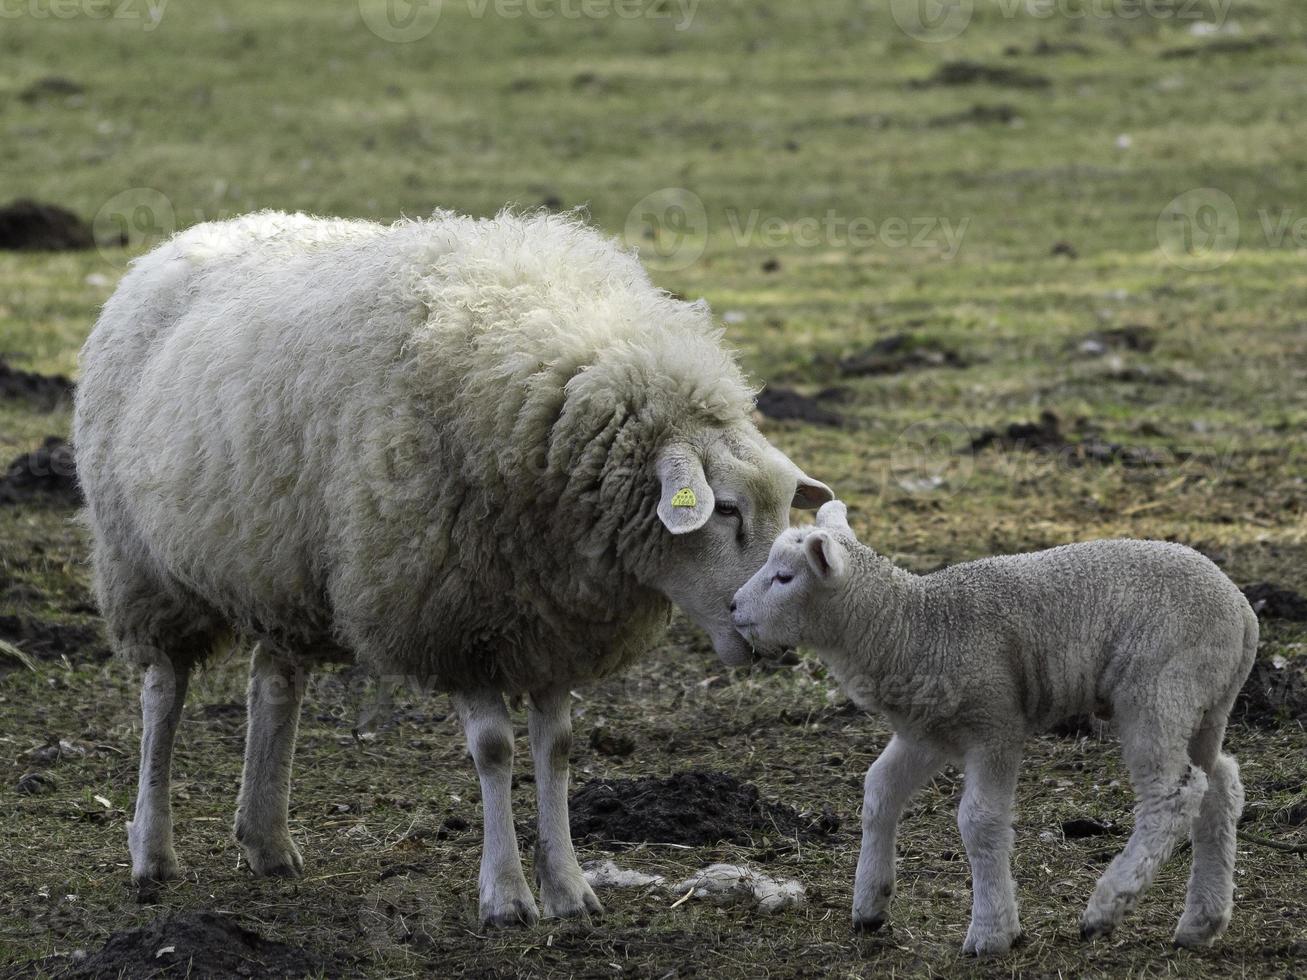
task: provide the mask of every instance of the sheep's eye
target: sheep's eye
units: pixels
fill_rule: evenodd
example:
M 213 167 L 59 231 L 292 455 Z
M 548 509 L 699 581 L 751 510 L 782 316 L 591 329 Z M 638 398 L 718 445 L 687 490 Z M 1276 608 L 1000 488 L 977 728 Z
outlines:
M 716 501 L 715 508 L 718 513 L 725 516 L 735 516 L 738 512 L 738 507 L 735 503 L 727 501 Z
M 773 584 L 788 584 L 793 578 L 792 574 L 778 573 L 773 576 Z

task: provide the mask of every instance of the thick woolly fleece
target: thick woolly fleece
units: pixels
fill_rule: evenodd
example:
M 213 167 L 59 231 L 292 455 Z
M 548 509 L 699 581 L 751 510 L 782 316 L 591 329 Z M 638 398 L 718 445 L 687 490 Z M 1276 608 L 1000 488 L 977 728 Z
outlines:
M 766 565 L 735 595 L 734 617 L 744 636 L 760 646 L 804 644 L 815 649 L 857 704 L 887 714 L 896 736 L 867 774 L 863 847 L 855 890 L 854 922 L 873 929 L 883 922 L 893 889 L 894 833 L 898 818 L 910 795 L 950 759 L 964 762 L 967 782 L 958 821 L 972 862 L 975 891 L 972 926 L 965 947 L 970 952 L 1003 952 L 1020 932 L 1010 873 L 1011 810 L 1021 743 L 1026 736 L 1076 714 L 1112 715 L 1138 798 L 1135 833 L 1099 882 L 1081 925 L 1086 937 L 1110 932 L 1134 904 L 1178 839 L 1193 830 L 1194 858 L 1186 910 L 1174 938 L 1185 946 L 1209 943 L 1227 925 L 1232 907 L 1235 827 L 1243 801 L 1236 763 L 1219 751 L 1230 709 L 1256 655 L 1257 618 L 1236 586 L 1207 558 L 1187 547 L 1162 541 L 1097 541 L 965 563 L 922 576 L 910 574 L 856 541 L 840 503 L 822 507 L 815 526 L 782 532 Z
M 481 880 L 482 917 L 491 925 L 532 920 L 537 912 L 521 870 L 511 816 L 512 727 L 502 695 L 528 693 L 541 829 L 536 867 L 546 914 L 580 915 L 599 907 L 578 868 L 567 831 L 568 686 L 615 671 L 653 644 L 675 603 L 709 632 L 722 659 L 735 663 L 750 653 L 728 618 L 729 597 L 759 563 L 795 505 L 814 507 L 832 495 L 766 442 L 751 422 L 752 394 L 703 304 L 682 302 L 653 287 L 635 258 L 569 216 L 501 216 L 481 221 L 446 213 L 393 226 L 265 213 L 189 229 L 135 263 L 110 299 L 83 351 L 74 430 L 79 476 L 87 498 L 98 597 L 116 649 L 146 670 L 140 791 L 129 835 L 137 880 L 176 876 L 167 776 L 189 670 L 229 631 L 260 641 L 251 674 L 245 773 L 235 829 L 254 871 L 296 875 L 303 862 L 286 826 L 290 771 L 304 668 L 317 659 L 356 657 L 382 675 L 409 677 L 455 692 L 482 783 L 487 828 Z

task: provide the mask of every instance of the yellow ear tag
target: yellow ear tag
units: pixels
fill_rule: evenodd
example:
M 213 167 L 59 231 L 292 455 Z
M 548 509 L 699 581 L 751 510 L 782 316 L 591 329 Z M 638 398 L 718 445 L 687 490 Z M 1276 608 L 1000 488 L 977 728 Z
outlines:
M 694 508 L 697 504 L 697 499 L 692 489 L 688 487 L 683 487 L 676 492 L 672 498 L 671 505 L 678 508 Z

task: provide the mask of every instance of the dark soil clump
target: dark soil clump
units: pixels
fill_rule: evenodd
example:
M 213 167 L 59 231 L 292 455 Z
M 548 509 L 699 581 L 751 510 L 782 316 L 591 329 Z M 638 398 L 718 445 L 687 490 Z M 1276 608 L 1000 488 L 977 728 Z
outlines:
M 1033 89 L 1048 88 L 1052 83 L 1047 77 L 1009 66 L 995 66 L 967 60 L 942 62 L 928 79 L 914 83 L 916 87 L 955 86 L 974 84 L 987 84 L 999 86 Z
M 1147 327 L 1140 325 L 1127 325 L 1092 333 L 1084 337 L 1078 347 L 1083 353 L 1093 355 L 1103 354 L 1110 350 L 1125 350 L 1143 353 L 1150 353 L 1156 345 L 1156 334 Z
M 946 367 L 961 368 L 967 366 L 967 362 L 955 351 L 931 340 L 919 338 L 909 334 L 896 334 L 878 340 L 864 351 L 839 360 L 838 367 L 845 376 L 863 376 L 893 374 L 915 369 L 933 367 Z
M 1270 583 L 1262 582 L 1244 586 L 1241 590 L 1259 617 L 1300 622 L 1307 622 L 1307 597 L 1290 589 L 1280 587 Z
M 0 479 L 0 506 L 8 504 L 31 504 L 76 507 L 83 502 L 77 479 L 72 447 L 62 438 L 50 435 L 36 451 L 15 458 Z
M 936 128 L 970 124 L 981 125 L 1011 125 L 1021 117 L 1015 108 L 1008 104 L 989 105 L 975 104 L 967 110 L 937 116 L 930 119 L 926 125 Z
M 82 218 L 63 208 L 22 198 L 0 209 L 0 249 L 19 251 L 58 251 L 88 249 L 94 247 L 95 243 L 91 227 Z
M 27 616 L 11 615 L 0 615 L 0 638 L 11 643 L 33 658 L 44 660 L 58 660 L 65 656 L 71 661 L 102 661 L 109 658 L 111 653 L 99 629 L 91 624 L 67 624 L 48 622 Z
M 840 822 L 832 814 L 807 817 L 786 804 L 763 801 L 756 787 L 721 772 L 689 771 L 662 778 L 592 780 L 579 787 L 571 796 L 570 812 L 572 836 L 602 842 L 610 848 L 621 849 L 622 845 L 649 842 L 698 846 L 720 843 L 748 844 L 763 836 L 798 837 L 806 841 L 828 841 Z
M 1011 423 L 1002 430 L 986 429 L 970 442 L 970 451 L 977 452 L 992 448 L 1021 451 L 1027 451 L 1059 456 L 1068 464 L 1073 466 L 1094 463 L 1106 465 L 1117 463 L 1128 467 L 1149 467 L 1162 465 L 1165 461 L 1164 455 L 1148 447 L 1132 447 L 1106 441 L 1093 435 L 1077 440 L 1069 439 L 1062 433 L 1060 419 L 1055 413 L 1045 410 L 1036 423 Z
M 71 400 L 74 388 L 73 384 L 67 377 L 60 375 L 43 375 L 11 368 L 4 360 L 0 359 L 0 398 L 10 398 L 26 400 L 39 410 L 50 411 Z
M 1286 721 L 1307 721 L 1307 668 L 1282 656 L 1259 656 L 1237 698 L 1231 714 L 1232 720 L 1239 720 L 1265 727 L 1275 727 Z
M 113 932 L 101 949 L 93 953 L 48 959 L 42 966 L 58 978 L 136 977 L 298 977 L 321 974 L 324 963 L 299 949 L 261 936 L 241 924 L 235 917 L 220 912 L 184 912 L 152 921 L 144 927 Z
M 815 399 L 788 388 L 768 385 L 757 396 L 756 406 L 759 412 L 766 417 L 775 420 L 795 420 L 823 426 L 841 426 L 844 421 L 842 416 L 824 407 Z

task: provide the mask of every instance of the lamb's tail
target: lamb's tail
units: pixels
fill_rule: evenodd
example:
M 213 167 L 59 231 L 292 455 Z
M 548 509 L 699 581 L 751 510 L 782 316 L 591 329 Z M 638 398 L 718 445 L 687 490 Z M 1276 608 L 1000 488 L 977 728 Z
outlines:
M 1238 674 L 1236 678 L 1236 693 L 1243 685 L 1250 673 L 1257 656 L 1259 641 L 1259 622 L 1256 614 L 1245 597 L 1242 610 L 1244 621 L 1243 653 Z

